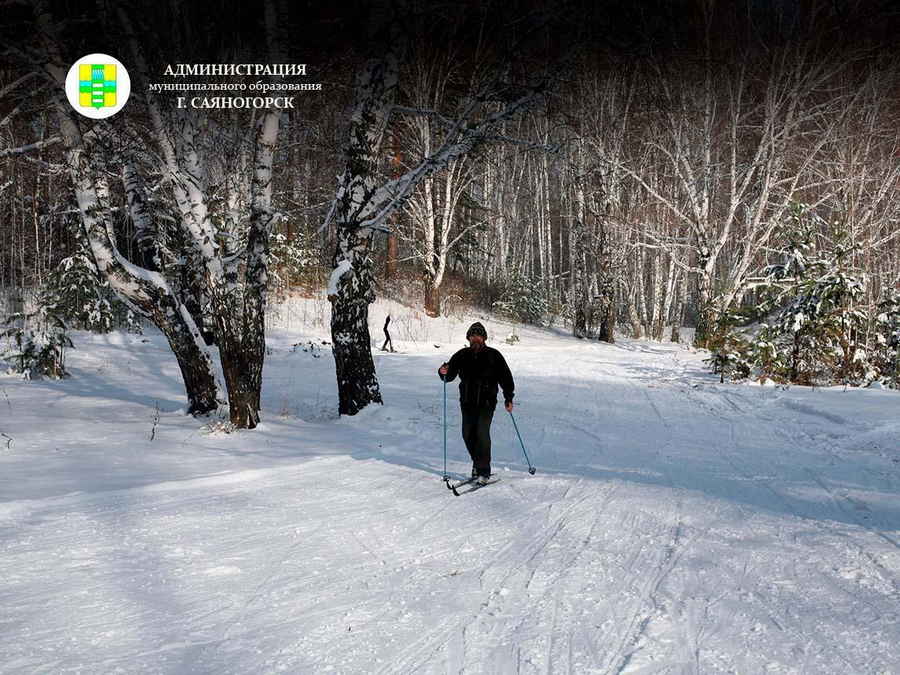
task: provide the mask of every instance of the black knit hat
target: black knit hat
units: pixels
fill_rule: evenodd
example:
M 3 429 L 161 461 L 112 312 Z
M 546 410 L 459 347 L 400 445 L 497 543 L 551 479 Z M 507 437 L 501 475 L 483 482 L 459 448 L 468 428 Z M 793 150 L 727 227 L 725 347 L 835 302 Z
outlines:
M 487 340 L 487 335 L 485 327 L 479 322 L 474 322 L 469 328 L 466 333 L 466 339 L 473 335 L 479 335 L 485 340 Z

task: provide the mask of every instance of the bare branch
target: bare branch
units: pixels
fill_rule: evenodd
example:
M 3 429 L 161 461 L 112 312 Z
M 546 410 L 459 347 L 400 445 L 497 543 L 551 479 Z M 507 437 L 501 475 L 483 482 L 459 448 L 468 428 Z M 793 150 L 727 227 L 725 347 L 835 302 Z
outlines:
M 0 151 L 0 158 L 10 156 L 23 154 L 55 145 L 62 141 L 62 136 L 53 136 L 53 137 L 40 141 L 14 148 L 7 148 Z

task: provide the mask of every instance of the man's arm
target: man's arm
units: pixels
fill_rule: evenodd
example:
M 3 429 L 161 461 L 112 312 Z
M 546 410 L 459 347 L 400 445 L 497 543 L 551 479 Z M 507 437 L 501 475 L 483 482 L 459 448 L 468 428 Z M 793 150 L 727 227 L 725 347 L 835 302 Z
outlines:
M 508 406 L 513 402 L 515 386 L 513 377 L 507 363 L 501 353 L 498 350 L 497 354 L 499 358 L 498 371 L 498 381 L 502 390 L 505 404 Z
M 446 382 L 452 381 L 457 377 L 459 366 L 459 356 L 460 352 L 458 352 L 453 355 L 448 363 L 443 364 L 438 370 L 438 377 Z M 442 374 L 441 371 L 446 365 L 447 369 L 446 375 Z

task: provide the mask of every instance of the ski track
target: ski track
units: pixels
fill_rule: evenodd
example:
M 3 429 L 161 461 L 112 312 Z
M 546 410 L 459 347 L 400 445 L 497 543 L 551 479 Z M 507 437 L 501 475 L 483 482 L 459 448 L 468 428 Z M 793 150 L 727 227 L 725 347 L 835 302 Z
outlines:
M 770 481 L 763 479 L 749 471 L 736 458 L 740 454 L 736 452 L 737 442 L 734 419 L 723 414 L 722 410 L 712 407 L 705 401 L 699 399 L 688 390 L 688 396 L 705 408 L 718 418 L 723 420 L 729 425 L 728 442 L 725 452 L 720 449 L 720 454 L 736 473 L 745 479 L 760 484 L 778 500 L 782 505 L 796 516 L 798 515 L 780 493 L 773 488 Z M 796 643 L 800 644 L 809 641 L 809 636 L 804 634 L 795 627 L 788 627 L 788 621 L 786 617 L 780 615 L 764 595 L 754 589 L 752 596 L 761 606 L 774 626 L 780 631 L 788 631 Z M 730 412 L 740 414 L 745 411 L 726 395 L 721 398 L 728 406 Z M 742 560 L 742 570 L 745 575 L 751 561 L 745 556 Z M 742 512 L 747 518 L 751 515 L 746 507 L 740 506 Z M 697 672 L 700 672 L 699 661 L 699 654 L 697 654 Z
M 640 590 L 629 619 L 626 623 L 626 629 L 615 642 L 618 646 L 616 650 L 610 654 L 610 661 L 602 672 L 619 674 L 625 672 L 636 653 L 641 650 L 641 642 L 654 615 L 660 612 L 661 606 L 657 599 L 657 594 L 663 582 L 676 566 L 686 543 L 682 541 L 684 524 L 682 520 L 683 505 L 681 497 L 676 494 L 675 515 L 670 525 L 665 526 L 663 535 L 658 537 L 654 544 L 656 560 L 649 564 L 651 571 L 646 582 Z M 650 407 L 658 421 L 668 430 L 672 430 L 672 424 L 661 411 L 646 388 L 640 387 L 632 381 L 625 380 L 630 389 L 639 393 Z M 666 433 L 666 440 L 657 452 L 658 457 L 671 447 L 672 435 Z M 666 483 L 675 491 L 674 481 L 668 468 L 663 465 L 663 473 Z M 635 561 L 628 566 L 646 574 L 647 564 L 639 564 Z M 637 583 L 636 575 L 633 583 Z
M 189 421 L 164 416 L 159 432 L 180 459 L 199 452 L 206 463 L 167 474 L 142 456 L 119 449 L 91 466 L 122 477 L 108 484 L 98 480 L 76 494 L 65 482 L 32 498 L 0 500 L 0 673 L 38 672 L 233 673 L 245 672 L 622 674 L 633 673 L 900 673 L 900 546 L 891 498 L 898 494 L 897 461 L 877 444 L 854 444 L 853 433 L 869 431 L 871 423 L 833 396 L 720 384 L 703 370 L 697 354 L 628 340 L 616 345 L 546 340 L 539 349 L 512 348 L 506 351 L 522 393 L 520 427 L 539 473 L 528 476 L 509 424 L 497 416 L 494 435 L 496 461 L 504 480 L 458 500 L 442 484 L 440 406 L 420 401 L 417 392 L 433 383 L 434 352 L 382 358 L 388 400 L 401 401 L 346 421 L 323 416 L 318 392 L 333 373 L 319 361 L 306 364 L 323 372 L 295 408 L 320 412 L 300 426 L 272 422 L 259 449 L 246 450 L 244 435 L 199 434 Z M 90 444 L 75 439 L 39 448 L 55 462 Z M 295 396 L 303 394 L 287 359 L 274 377 Z M 50 384 L 42 395 L 74 420 L 78 411 Z M 453 472 L 466 472 L 451 419 Z M 10 383 L 12 404 L 41 390 Z M 130 486 L 123 466 L 145 461 Z M 146 408 L 133 405 L 124 412 L 144 424 Z M 16 449 L 28 446 L 27 430 L 15 429 Z M 310 437 L 311 454 L 297 454 L 294 444 Z M 127 367 L 136 370 L 151 362 L 136 354 Z M 162 389 L 147 396 L 176 399 Z M 96 371 L 116 368 L 113 358 Z
M 742 414 L 746 412 L 743 407 L 735 403 L 727 393 L 719 398 L 729 407 L 727 411 L 710 405 L 706 400 L 701 401 L 692 391 L 687 394 L 718 418 L 729 424 L 729 452 L 722 455 L 737 473 L 747 480 L 763 485 L 784 508 L 798 518 L 804 518 L 773 484 L 771 480 L 754 475 L 738 461 L 735 418 L 730 413 Z M 900 602 L 900 596 L 897 592 L 897 580 L 857 538 L 840 529 L 813 520 L 806 523 L 819 530 L 820 534 L 841 537 L 869 563 L 870 571 L 892 587 L 894 597 Z M 824 491 L 836 508 L 863 529 L 895 546 L 896 542 L 892 538 L 877 531 L 844 507 L 841 500 L 816 472 L 804 467 L 804 472 Z M 776 627 L 780 630 L 789 632 L 796 643 L 812 642 L 811 636 L 796 625 L 792 626 L 790 620 L 775 610 L 767 597 L 758 591 L 753 591 L 754 598 L 762 605 Z M 792 430 L 801 432 L 811 445 L 835 459 L 840 459 L 828 444 L 820 442 L 801 426 L 793 426 Z M 835 415 L 821 414 L 804 406 L 788 404 L 788 408 L 815 415 L 834 423 L 843 423 L 843 419 Z M 853 663 L 838 652 L 836 656 L 851 673 L 861 665 Z M 797 440 L 785 434 L 781 425 L 774 425 L 780 435 L 793 444 Z M 848 592 L 849 599 L 854 602 L 861 602 L 853 592 Z M 778 475 L 778 471 L 770 471 L 770 475 Z M 863 471 L 870 473 L 864 466 Z
M 692 389 L 681 389 L 695 402 L 700 403 L 716 417 L 728 424 L 728 442 L 724 451 L 720 449 L 720 454 L 737 475 L 754 484 L 758 484 L 769 493 L 794 517 L 804 520 L 805 514 L 798 513 L 773 485 L 772 481 L 761 477 L 758 469 L 751 471 L 735 459 L 741 454 L 736 450 L 738 441 L 734 416 L 747 413 L 745 408 L 737 403 L 726 392 L 717 399 L 724 404 L 724 408 L 711 408 L 707 401 L 700 399 Z M 824 535 L 846 539 L 849 545 L 859 550 L 861 555 L 867 558 L 872 567 L 866 575 L 871 577 L 873 573 L 892 588 L 891 596 L 896 596 L 896 572 L 887 569 L 858 542 L 859 534 L 853 535 L 814 520 L 808 522 Z M 790 625 L 787 619 L 776 611 L 763 593 L 754 591 L 752 596 L 780 630 L 788 632 L 797 644 L 812 642 L 811 635 L 799 628 Z M 839 498 L 819 476 L 807 470 L 821 488 L 855 524 L 894 545 L 893 538 L 876 530 L 842 505 Z M 700 654 L 700 637 L 692 640 L 690 635 L 685 635 L 685 644 L 691 643 L 694 647 L 684 650 L 691 658 L 693 672 L 702 672 Z M 805 405 L 785 406 L 836 424 L 843 423 L 844 419 L 839 415 L 821 414 Z M 650 407 L 655 418 L 667 428 L 671 426 L 645 387 L 640 391 Z M 632 631 L 632 643 L 638 642 L 650 620 L 650 615 L 642 615 L 638 612 L 633 617 L 641 617 Z M 803 429 L 804 434 L 816 448 L 838 460 L 846 461 L 820 442 Z M 854 664 L 839 653 L 834 653 L 833 657 L 850 671 L 860 667 L 859 663 Z M 631 660 L 627 647 L 623 646 L 618 652 L 623 657 L 619 671 L 627 670 Z M 708 599 L 702 614 L 707 614 L 710 606 L 719 601 Z M 647 593 L 647 604 L 653 604 L 655 589 Z M 702 626 L 693 629 L 697 636 L 702 636 L 706 628 Z M 752 514 L 746 507 L 739 505 L 739 509 L 748 517 Z M 762 473 L 773 476 L 779 473 L 770 469 Z M 864 466 L 862 471 L 871 477 L 874 473 Z M 609 378 L 616 375 L 608 370 L 602 373 Z M 790 448 L 796 440 L 785 437 Z M 670 446 L 668 442 L 660 449 L 660 454 Z M 640 388 L 639 384 L 630 382 L 631 388 Z M 853 501 L 847 498 L 844 503 L 853 505 Z M 654 587 L 658 588 L 663 579 L 661 577 Z M 859 602 L 852 592 L 849 596 Z
M 900 547 L 895 539 L 875 529 L 873 525 L 864 521 L 856 512 L 862 510 L 870 513 L 874 511 L 861 499 L 856 503 L 845 495 L 840 495 L 827 484 L 827 479 L 808 467 L 803 470 L 824 492 L 838 511 L 862 529 L 897 549 Z M 881 564 L 871 552 L 850 537 L 838 530 L 836 533 L 853 542 L 854 546 L 868 559 L 885 581 L 893 586 L 898 602 L 900 602 L 900 588 L 897 581 Z M 794 429 L 799 430 L 811 445 L 819 449 L 836 461 L 843 463 L 845 461 L 835 450 L 834 441 L 820 441 L 801 425 Z M 799 516 L 793 508 L 789 506 L 783 496 L 774 489 L 769 481 L 763 481 L 767 488 L 795 514 Z M 821 414 L 822 419 L 842 424 L 845 420 L 835 415 Z M 728 422 L 733 445 L 735 427 L 733 419 L 720 417 Z M 801 406 L 787 406 L 815 415 L 820 413 Z M 726 395 L 722 398 L 740 412 L 740 407 L 735 405 Z M 866 467 L 860 468 L 872 478 L 874 473 Z M 737 465 L 732 464 L 738 472 L 743 472 Z M 818 525 L 820 529 L 825 530 L 825 525 Z

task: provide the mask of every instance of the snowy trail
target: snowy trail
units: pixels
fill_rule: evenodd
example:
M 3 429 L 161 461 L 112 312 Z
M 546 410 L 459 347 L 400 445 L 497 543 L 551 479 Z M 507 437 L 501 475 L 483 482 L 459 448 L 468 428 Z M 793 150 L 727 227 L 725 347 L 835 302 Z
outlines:
M 331 416 L 333 363 L 291 350 L 276 335 L 267 367 L 266 421 L 259 431 L 235 434 L 209 433 L 178 412 L 179 386 L 160 339 L 99 338 L 72 356 L 77 378 L 65 383 L 0 382 L 10 402 L 0 429 L 16 441 L 0 458 L 0 672 L 340 673 L 887 673 L 900 672 L 900 432 L 893 392 L 721 385 L 703 370 L 702 356 L 675 346 L 626 341 L 610 347 L 532 330 L 518 346 L 504 349 L 517 380 L 517 420 L 539 473 L 528 476 L 511 424 L 502 411 L 494 418 L 494 458 L 502 482 L 458 499 L 442 486 L 440 387 L 433 373 L 445 354 L 429 346 L 376 358 L 387 404 L 347 420 Z M 451 405 L 451 469 L 465 473 L 455 407 Z M 148 435 L 157 403 L 162 411 L 153 442 Z

